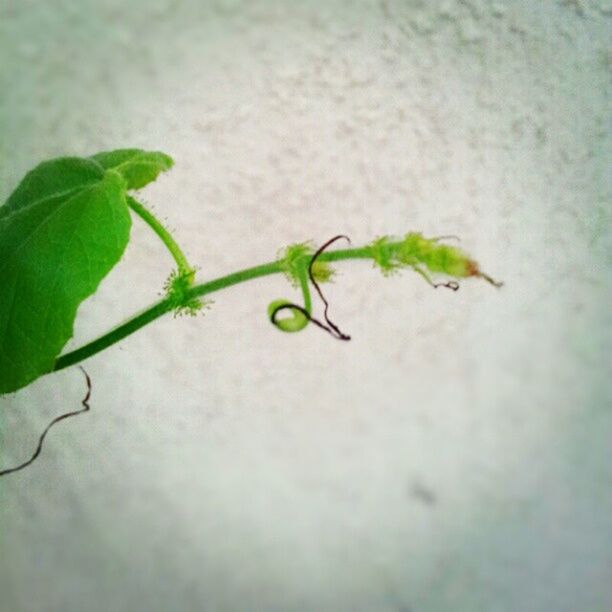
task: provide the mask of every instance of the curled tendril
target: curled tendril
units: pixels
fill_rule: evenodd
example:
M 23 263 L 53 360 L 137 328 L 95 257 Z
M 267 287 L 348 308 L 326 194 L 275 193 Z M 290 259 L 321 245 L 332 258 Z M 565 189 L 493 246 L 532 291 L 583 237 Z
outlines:
M 271 303 L 268 310 L 271 322 L 282 330 L 289 332 L 301 331 L 310 321 L 337 339 L 351 339 L 347 336 L 339 337 L 335 331 L 314 317 L 303 307 L 285 300 L 281 299 Z M 290 318 L 282 319 L 277 318 L 278 313 L 285 309 L 294 311 L 294 315 Z
M 452 281 L 433 283 L 433 288 L 444 287 L 450 289 L 454 291 L 457 291 L 460 287 L 459 283 L 451 280 Z
M 298 275 L 304 298 L 304 307 L 283 299 L 274 300 L 268 307 L 268 314 L 271 322 L 280 329 L 287 332 L 295 332 L 304 329 L 310 321 L 337 339 L 342 340 L 350 340 L 350 336 L 342 332 L 328 317 L 328 311 L 329 305 L 315 277 L 315 264 L 318 257 L 334 242 L 340 239 L 346 239 L 350 244 L 350 239 L 344 235 L 338 235 L 329 240 L 316 251 L 310 259 L 307 270 L 308 280 L 302 268 Z M 325 324 L 311 315 L 311 299 L 308 284 L 309 279 L 324 304 L 324 312 Z M 278 319 L 277 315 L 282 310 L 293 310 L 292 318 Z
M 412 266 L 415 272 L 417 272 L 431 287 L 436 288 L 442 287 L 450 289 L 453 291 L 459 290 L 460 286 L 458 282 L 452 280 L 445 282 L 435 282 L 431 279 L 430 275 L 425 272 L 421 267 L 417 266 Z
M 281 330 L 287 332 L 295 332 L 300 331 L 306 327 L 311 319 L 310 313 L 304 308 L 281 298 L 273 301 L 268 307 L 268 314 L 271 322 Z M 294 312 L 291 317 L 281 319 L 277 318 L 278 313 L 286 309 L 290 309 Z

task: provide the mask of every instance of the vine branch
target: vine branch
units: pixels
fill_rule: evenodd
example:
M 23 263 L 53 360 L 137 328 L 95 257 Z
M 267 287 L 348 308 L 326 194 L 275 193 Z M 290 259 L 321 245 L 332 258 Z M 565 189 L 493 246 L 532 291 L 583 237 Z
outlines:
M 143 220 L 155 233 L 166 247 L 177 265 L 178 271 L 180 275 L 188 277 L 192 282 L 195 272 L 194 268 L 189 263 L 186 256 L 179 245 L 171 234 L 155 216 L 142 204 L 129 195 L 126 199 L 129 208 Z
M 406 267 L 414 269 L 417 261 L 425 265 L 434 272 L 445 273 L 457 277 L 480 277 L 497 287 L 502 285 L 480 271 L 477 264 L 460 251 L 452 247 L 431 245 L 435 240 L 428 240 L 417 234 L 412 233 L 399 240 L 391 240 L 386 237 L 378 239 L 371 245 L 360 247 L 354 247 L 324 252 L 320 249 L 316 256 L 317 262 L 335 262 L 349 260 L 371 259 L 387 274 L 395 272 L 397 268 Z M 56 360 L 52 371 L 57 371 L 83 361 L 129 336 L 169 312 L 174 311 L 205 296 L 241 283 L 266 276 L 287 272 L 286 262 L 281 259 L 241 270 L 198 285 L 194 285 L 184 289 L 180 295 L 181 303 L 177 304 L 177 295 L 169 295 L 103 335 L 79 348 L 62 355 Z M 303 315 L 310 314 L 310 296 L 304 275 L 299 275 L 298 282 L 302 289 L 306 302 Z M 304 259 L 293 263 L 301 270 L 309 269 L 312 277 L 313 254 L 305 254 L 300 256 Z

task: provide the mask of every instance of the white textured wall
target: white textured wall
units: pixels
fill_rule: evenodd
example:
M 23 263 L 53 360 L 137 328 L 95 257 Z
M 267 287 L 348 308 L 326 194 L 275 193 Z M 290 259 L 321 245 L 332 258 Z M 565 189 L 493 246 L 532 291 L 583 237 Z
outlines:
M 0 7 L 0 200 L 8 195 L 24 172 L 43 158 L 128 146 L 163 149 L 176 159 L 176 168 L 146 190 L 144 197 L 173 228 L 206 279 L 272 258 L 280 246 L 310 237 L 318 243 L 346 231 L 357 245 L 384 233 L 457 234 L 487 271 L 507 282 L 499 293 L 481 282 L 465 282 L 460 292 L 432 291 L 415 274 L 387 280 L 364 263 L 346 262 L 329 291 L 334 317 L 354 340 L 343 344 L 312 328 L 295 335 L 278 333 L 265 318 L 269 300 L 295 295 L 282 277 L 265 279 L 217 294 L 213 309 L 195 320 L 165 318 L 85 364 L 93 379 L 92 413 L 58 425 L 33 468 L 0 481 L 0 609 L 4 612 L 188 611 L 192 610 L 486 612 L 602 612 L 612 609 L 612 504 L 610 354 L 610 226 L 609 35 L 611 7 L 607 0 L 488 0 L 345 2 L 6 0 Z M 172 264 L 146 228 L 135 221 L 132 242 L 122 262 L 79 314 L 74 347 L 155 300 Z M 74 369 L 45 378 L 1 401 L 2 467 L 25 459 L 50 418 L 78 405 L 83 393 L 82 375 Z

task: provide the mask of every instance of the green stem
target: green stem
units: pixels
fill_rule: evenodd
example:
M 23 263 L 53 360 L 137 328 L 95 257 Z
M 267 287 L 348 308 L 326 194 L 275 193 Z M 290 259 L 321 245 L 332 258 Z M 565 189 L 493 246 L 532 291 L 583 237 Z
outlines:
M 127 196 L 127 202 L 129 207 L 146 223 L 151 227 L 167 248 L 177 265 L 179 274 L 183 275 L 194 275 L 194 270 L 190 265 L 183 251 L 167 229 L 161 223 L 147 208 L 130 196 Z
M 319 255 L 316 261 L 324 261 L 331 262 L 352 259 L 372 259 L 372 253 L 370 247 L 366 246 L 364 247 L 360 247 L 340 249 L 333 251 L 327 251 Z
M 57 371 L 78 363 L 96 354 L 118 342 L 167 313 L 174 310 L 176 306 L 166 297 L 112 330 L 83 346 L 59 357 L 54 366 L 53 371 Z M 283 272 L 280 262 L 274 261 L 236 272 L 190 288 L 185 295 L 185 301 L 204 296 L 240 283 L 261 277 Z M 321 253 L 318 260 L 331 262 L 352 259 L 366 259 L 371 257 L 368 247 L 359 247 Z M 309 299 L 309 292 L 305 292 L 305 299 Z M 310 303 L 305 307 L 309 309 Z
M 312 310 L 312 301 L 310 292 L 308 274 L 305 267 L 300 275 L 300 284 L 304 300 L 304 309 L 310 314 Z

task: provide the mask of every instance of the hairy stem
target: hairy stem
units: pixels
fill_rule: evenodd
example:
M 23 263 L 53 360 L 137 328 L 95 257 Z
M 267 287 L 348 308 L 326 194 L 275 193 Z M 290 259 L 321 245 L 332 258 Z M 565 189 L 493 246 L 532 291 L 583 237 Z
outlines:
M 312 302 L 308 280 L 307 274 L 305 268 L 300 276 L 300 285 L 302 292 L 304 300 L 304 308 L 309 314 L 312 309 Z
M 179 274 L 183 275 L 194 275 L 194 270 L 190 265 L 183 251 L 170 233 L 161 223 L 147 208 L 130 196 L 126 196 L 128 205 L 143 221 L 149 225 L 161 240 L 166 247 L 177 264 Z

